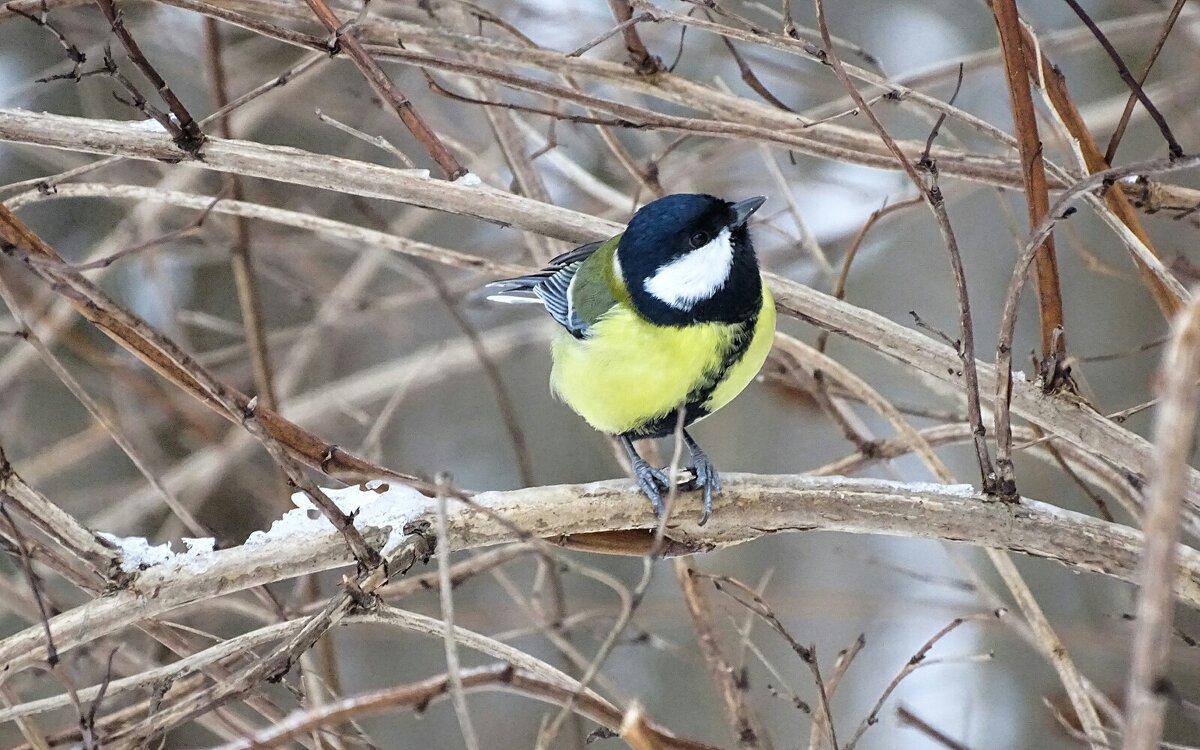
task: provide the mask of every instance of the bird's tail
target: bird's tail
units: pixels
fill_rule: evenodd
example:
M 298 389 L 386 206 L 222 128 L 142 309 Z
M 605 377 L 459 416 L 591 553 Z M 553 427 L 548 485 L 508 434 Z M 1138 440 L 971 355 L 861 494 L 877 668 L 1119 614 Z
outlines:
M 547 273 L 536 273 L 529 275 L 495 281 L 485 285 L 484 289 L 488 291 L 487 299 L 491 301 L 512 304 L 542 304 L 543 300 L 534 290 L 548 277 Z

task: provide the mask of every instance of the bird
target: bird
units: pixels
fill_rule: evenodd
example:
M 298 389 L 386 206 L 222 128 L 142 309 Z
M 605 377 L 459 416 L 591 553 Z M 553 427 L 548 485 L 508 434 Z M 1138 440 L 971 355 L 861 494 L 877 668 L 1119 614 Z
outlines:
M 710 519 L 713 497 L 720 493 L 720 478 L 715 466 L 686 428 L 724 407 L 754 379 L 770 351 L 775 327 L 774 302 L 760 272 L 747 221 L 767 200 L 760 195 L 733 203 L 708 194 L 678 193 L 659 198 L 636 210 L 623 232 L 606 240 L 589 243 L 552 259 L 543 270 L 486 284 L 490 301 L 540 304 L 560 328 L 552 343 L 551 391 L 595 429 L 617 438 L 627 452 L 637 484 L 661 518 L 671 479 L 640 456 L 633 441 L 671 436 L 682 423 L 681 436 L 689 452 L 691 479 L 682 489 L 703 491 L 702 526 Z

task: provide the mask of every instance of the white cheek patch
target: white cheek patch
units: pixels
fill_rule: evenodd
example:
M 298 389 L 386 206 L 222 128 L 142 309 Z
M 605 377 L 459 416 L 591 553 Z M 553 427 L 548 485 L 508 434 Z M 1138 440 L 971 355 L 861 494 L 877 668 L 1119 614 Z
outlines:
M 729 229 L 725 228 L 707 244 L 665 265 L 645 281 L 644 285 L 647 292 L 672 307 L 683 310 L 688 309 L 698 302 L 712 296 L 726 283 L 732 267 L 733 255 Z

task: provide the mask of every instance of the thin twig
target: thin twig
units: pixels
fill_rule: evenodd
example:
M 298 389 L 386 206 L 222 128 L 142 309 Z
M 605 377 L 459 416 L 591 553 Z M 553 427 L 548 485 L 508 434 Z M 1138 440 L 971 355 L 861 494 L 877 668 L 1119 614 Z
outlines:
M 784 639 L 792 650 L 809 669 L 813 677 L 818 696 L 819 711 L 815 716 L 821 717 L 821 730 L 834 750 L 838 750 L 838 743 L 829 698 L 829 693 L 819 666 L 815 646 L 801 644 L 784 626 L 782 622 L 765 600 L 754 590 L 742 582 L 728 576 L 693 574 L 698 576 L 702 575 L 712 581 L 714 588 L 762 619 L 779 635 Z M 738 596 L 734 591 L 741 592 Z
M 296 426 L 267 409 L 259 409 L 256 402 L 221 382 L 169 339 L 158 332 L 142 319 L 118 305 L 78 272 L 62 269 L 62 258 L 4 206 L 0 205 L 0 250 L 16 254 L 34 273 L 61 293 L 89 320 L 144 361 L 226 418 L 246 427 L 278 461 L 297 487 L 305 491 L 343 533 L 359 560 L 369 569 L 378 565 L 378 554 L 366 544 L 350 519 L 293 465 L 293 455 L 315 461 L 317 467 L 325 471 L 341 451 L 335 447 L 326 448 L 316 458 L 298 449 L 298 442 L 312 438 Z M 38 259 L 49 259 L 53 264 L 39 263 Z M 393 473 L 385 471 L 372 479 Z M 306 446 L 310 451 L 317 447 L 311 444 Z
M 255 392 L 264 408 L 278 410 L 272 370 L 263 321 L 262 304 L 252 257 L 250 223 L 243 217 L 234 217 L 234 238 L 230 248 L 232 270 L 247 343 Z M 223 110 L 230 102 L 227 77 L 219 25 L 215 19 L 206 18 L 204 25 L 207 70 L 211 89 L 218 109 Z M 237 175 L 226 175 L 232 200 L 245 201 L 244 181 Z M 216 119 L 217 130 L 222 138 L 228 139 L 234 137 L 229 114 L 224 114 Z
M 413 107 L 410 100 L 399 91 L 390 78 L 369 53 L 350 28 L 340 20 L 323 0 L 306 0 L 311 10 L 330 33 L 338 48 L 345 51 L 366 79 L 375 93 L 393 109 L 410 132 L 426 150 L 448 180 L 455 180 L 467 172 L 432 129 L 425 122 Z
M 168 107 L 171 117 L 159 118 L 159 123 L 167 132 L 172 133 L 175 144 L 181 149 L 194 157 L 198 155 L 205 140 L 204 134 L 185 106 L 146 57 L 124 23 L 123 14 L 117 9 L 113 0 L 95 0 L 112 29 L 125 48 L 130 58 L 142 73 L 154 86 L 156 91 Z
M 774 106 L 789 112 L 794 112 L 795 110 L 787 106 L 771 92 L 754 72 L 752 68 L 743 56 L 738 51 L 728 37 L 720 37 L 737 64 L 742 80 L 765 100 Z
M 1109 184 L 1129 172 L 1129 166 L 1101 171 L 1081 180 L 1061 195 L 1044 218 L 1028 237 L 1015 265 L 1006 296 L 1002 314 L 997 349 L 995 395 L 994 406 L 997 432 L 1001 432 L 1001 426 L 1009 430 L 1013 383 L 1011 366 L 1013 341 L 1015 334 L 1016 312 L 1027 268 L 1038 250 L 1041 242 L 1055 224 L 1063 219 L 1067 209 L 1078 197 L 1090 195 L 1091 191 Z M 1200 157 L 1184 157 L 1179 159 L 1158 162 L 1154 169 L 1167 171 L 1200 165 Z
M 739 747 L 748 748 L 771 748 L 772 744 L 765 732 L 757 713 L 749 703 L 749 692 L 723 653 L 712 617 L 710 605 L 696 581 L 698 574 L 692 564 L 685 558 L 680 557 L 673 561 L 674 570 L 703 655 L 711 676 L 720 694 L 734 729 L 734 735 Z
M 658 72 L 662 66 L 661 60 L 650 54 L 640 36 L 636 27 L 636 22 L 657 20 L 649 13 L 641 13 L 635 18 L 628 0 L 608 0 L 610 8 L 620 28 L 635 72 L 642 76 L 651 76 Z
M 967 621 L 985 621 L 999 617 L 1001 612 L 989 612 L 957 617 L 944 626 L 926 641 L 913 655 L 883 690 L 872 709 L 859 725 L 844 750 L 853 750 L 865 732 L 878 722 L 878 716 L 885 702 L 904 679 L 922 666 L 928 653 L 938 642 Z
M 947 112 L 941 112 L 938 117 L 926 140 L 925 148 L 921 156 L 918 160 L 918 164 L 933 166 L 930 157 L 930 153 L 944 123 L 947 116 Z M 958 72 L 954 88 L 948 102 L 952 106 L 960 93 L 963 81 L 963 66 L 959 65 Z
M 451 699 L 465 745 L 470 750 L 478 750 L 479 742 L 465 701 L 462 672 L 458 656 L 457 645 L 454 635 L 453 589 L 450 574 L 450 559 L 451 547 L 448 534 L 446 488 L 450 484 L 448 476 L 439 475 L 438 481 L 436 534 L 437 539 L 436 553 L 438 572 L 440 609 L 445 628 L 443 641 Z
M 906 707 L 902 705 L 897 708 L 897 718 L 900 725 L 914 728 L 922 734 L 941 745 L 949 750 L 971 750 L 967 746 L 953 739 L 926 721 L 919 717 Z
M 212 536 L 211 532 L 197 520 L 194 513 L 180 501 L 178 497 L 166 487 L 151 468 L 147 460 L 121 428 L 111 414 L 101 407 L 44 342 L 40 338 L 36 332 L 26 327 L 27 333 L 25 340 L 35 349 L 45 365 L 75 397 L 93 419 L 102 427 L 161 498 L 166 505 L 191 533 L 199 537 Z M 0 277 L 0 300 L 4 301 L 13 316 L 25 326 L 25 316 L 18 305 L 6 281 Z M 4 247 L 3 233 L 0 231 L 0 250 Z
M 1176 0 L 1163 23 L 1157 39 L 1146 62 L 1142 72 L 1136 81 L 1139 87 L 1144 85 L 1168 38 L 1175 25 L 1184 6 L 1185 0 Z M 1119 120 L 1111 136 L 1104 154 L 1105 163 L 1112 164 L 1118 147 L 1123 137 L 1138 98 L 1136 89 L 1131 90 Z M 1091 32 L 1094 26 L 1089 26 Z
M 838 299 L 845 299 L 846 287 L 851 267 L 860 247 L 870 231 L 879 220 L 890 214 L 916 205 L 924 202 L 923 197 L 919 195 L 893 204 L 882 206 L 871 213 L 858 230 L 853 238 L 844 255 L 841 268 L 831 291 L 832 296 Z M 823 329 L 818 336 L 816 347 L 818 351 L 824 352 L 827 345 L 829 332 Z
M 1076 0 L 1064 0 L 1094 36 L 1116 67 L 1121 78 L 1145 108 L 1158 127 L 1168 146 L 1169 155 L 1173 158 L 1182 157 L 1185 152 L 1176 140 L 1170 128 L 1162 114 L 1145 93 L 1140 81 L 1135 79 L 1120 55 L 1103 32 Z M 1171 12 L 1177 15 L 1177 9 Z
M 252 738 L 221 746 L 220 750 L 246 750 L 284 746 L 290 739 L 313 729 L 341 723 L 352 717 L 362 717 L 403 707 L 422 708 L 450 693 L 450 675 L 441 675 L 414 684 L 402 685 L 344 699 L 317 710 L 294 714 L 276 726 L 262 731 Z M 562 704 L 571 688 L 506 664 L 500 664 L 463 671 L 463 687 L 469 691 L 494 690 L 528 696 L 552 705 Z M 639 727 L 656 743 L 653 747 L 665 750 L 715 750 L 710 745 L 678 737 L 644 720 Z M 580 714 L 615 731 L 622 730 L 622 714 L 601 700 L 588 696 L 576 709 Z
M 8 494 L 0 491 L 0 513 L 8 527 L 6 534 L 15 542 L 22 571 L 30 588 L 38 608 L 40 623 L 45 635 L 45 661 L 52 672 L 59 664 L 59 654 L 52 635 L 50 623 L 50 615 L 43 597 L 41 583 L 32 566 L 32 559 L 23 535 L 7 509 Z

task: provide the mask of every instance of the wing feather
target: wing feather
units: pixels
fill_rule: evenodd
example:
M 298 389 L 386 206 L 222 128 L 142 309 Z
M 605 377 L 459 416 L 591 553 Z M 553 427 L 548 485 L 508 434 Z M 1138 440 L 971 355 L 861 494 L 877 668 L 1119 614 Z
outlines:
M 517 303 L 540 302 L 555 321 L 577 338 L 583 338 L 589 325 L 575 314 L 572 297 L 574 280 L 579 269 L 606 241 L 598 241 L 583 245 L 552 259 L 546 268 L 530 275 L 488 283 L 485 288 L 495 291 L 487 298 L 494 301 Z

